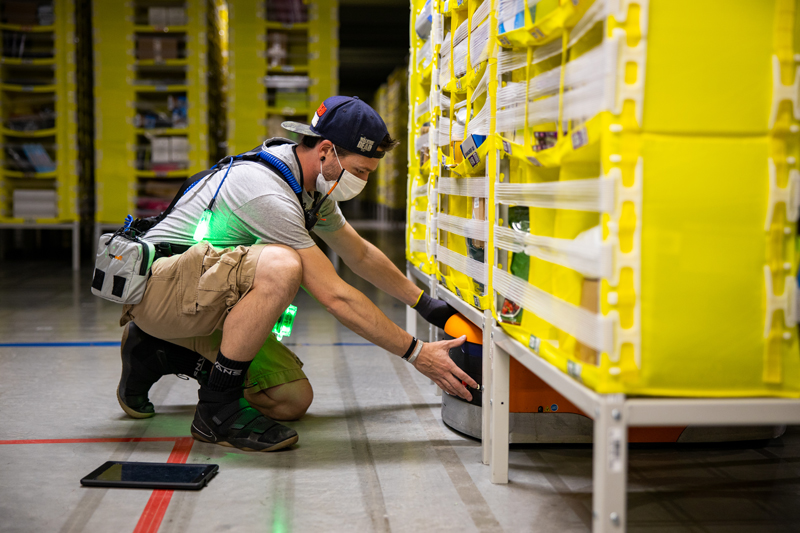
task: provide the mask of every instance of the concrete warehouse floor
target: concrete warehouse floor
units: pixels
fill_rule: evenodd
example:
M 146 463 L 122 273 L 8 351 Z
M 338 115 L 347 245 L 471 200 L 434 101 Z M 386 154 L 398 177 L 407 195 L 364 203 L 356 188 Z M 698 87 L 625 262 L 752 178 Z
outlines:
M 290 450 L 265 454 L 249 453 L 187 439 L 196 400 L 197 383 L 166 376 L 150 392 L 159 415 L 149 420 L 131 420 L 121 411 L 114 395 L 120 372 L 118 319 L 120 307 L 89 294 L 90 264 L 76 277 L 64 263 L 7 261 L 0 264 L 0 530 L 4 532 L 150 531 L 199 533 L 217 531 L 396 531 L 491 531 L 586 532 L 591 526 L 591 447 L 580 445 L 530 445 L 511 448 L 509 486 L 490 484 L 488 467 L 480 464 L 480 443 L 450 430 L 441 422 L 440 401 L 429 381 L 404 362 L 354 336 L 303 292 L 296 299 L 299 310 L 294 334 L 287 340 L 302 360 L 315 391 L 315 401 L 302 421 L 290 423 L 300 434 L 300 442 Z M 800 427 L 789 427 L 783 437 L 769 441 L 727 445 L 633 446 L 630 456 L 629 531 L 664 532 L 800 532 Z M 145 490 L 81 488 L 79 479 L 107 460 L 164 461 L 188 452 L 188 463 L 219 463 L 221 472 L 200 492 L 175 492 L 171 497 Z M 394 321 L 403 324 L 404 308 L 356 279 L 343 267 L 343 275 L 372 298 Z M 365 233 L 398 261 L 402 261 L 402 231 Z

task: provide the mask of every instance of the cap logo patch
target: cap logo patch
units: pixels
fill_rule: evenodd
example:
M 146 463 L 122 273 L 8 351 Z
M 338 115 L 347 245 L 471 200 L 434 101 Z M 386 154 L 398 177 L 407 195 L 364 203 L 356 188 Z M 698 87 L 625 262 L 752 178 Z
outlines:
M 372 148 L 374 144 L 374 141 L 370 140 L 363 136 L 362 135 L 357 145 L 358 149 L 365 152 L 369 152 Z
M 326 105 L 325 107 L 324 101 L 319 107 L 316 112 L 314 116 L 312 117 L 311 126 L 315 128 L 317 124 L 319 119 L 327 110 Z

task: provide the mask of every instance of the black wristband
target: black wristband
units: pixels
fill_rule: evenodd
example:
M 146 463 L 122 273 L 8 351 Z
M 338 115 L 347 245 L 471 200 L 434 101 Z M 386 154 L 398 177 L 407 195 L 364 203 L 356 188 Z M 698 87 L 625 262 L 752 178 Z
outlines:
M 413 351 L 416 346 L 418 341 L 417 341 L 416 337 L 412 337 L 412 341 L 410 346 L 403 356 L 402 355 L 402 359 L 407 360 L 413 352 Z

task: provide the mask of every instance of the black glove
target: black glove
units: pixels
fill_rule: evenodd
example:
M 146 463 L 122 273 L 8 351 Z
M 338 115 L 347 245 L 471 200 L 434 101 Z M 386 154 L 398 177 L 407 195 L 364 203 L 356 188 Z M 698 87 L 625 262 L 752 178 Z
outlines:
M 443 330 L 447 320 L 458 312 L 446 302 L 440 299 L 434 299 L 423 292 L 420 299 L 416 305 L 412 306 L 425 320 Z

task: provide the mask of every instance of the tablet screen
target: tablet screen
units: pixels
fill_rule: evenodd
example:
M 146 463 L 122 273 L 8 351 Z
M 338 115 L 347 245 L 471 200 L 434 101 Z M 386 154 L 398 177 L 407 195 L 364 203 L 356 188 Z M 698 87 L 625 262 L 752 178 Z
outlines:
M 142 463 L 111 463 L 109 467 L 92 478 L 101 481 L 148 482 L 191 483 L 207 469 L 209 465 L 201 464 L 196 465 L 188 464 L 164 464 Z

